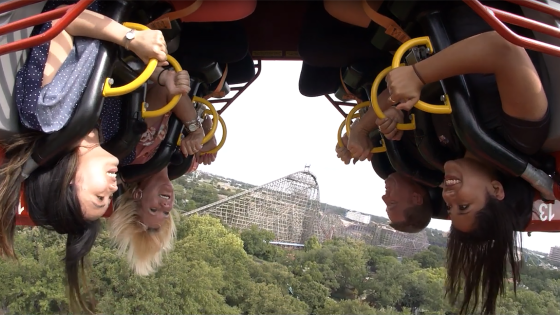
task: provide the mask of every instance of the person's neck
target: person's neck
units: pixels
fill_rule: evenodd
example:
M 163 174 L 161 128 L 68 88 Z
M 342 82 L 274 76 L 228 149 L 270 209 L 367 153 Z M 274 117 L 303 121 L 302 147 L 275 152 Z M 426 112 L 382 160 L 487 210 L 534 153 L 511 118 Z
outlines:
M 91 132 L 87 134 L 84 138 L 81 139 L 77 145 L 77 148 L 80 156 L 84 155 L 96 148 L 100 146 L 100 141 L 97 130 L 92 130 Z
M 464 158 L 467 158 L 476 160 L 480 162 L 484 162 L 483 161 L 479 159 L 479 158 L 469 151 L 466 151 L 465 156 L 464 154 Z

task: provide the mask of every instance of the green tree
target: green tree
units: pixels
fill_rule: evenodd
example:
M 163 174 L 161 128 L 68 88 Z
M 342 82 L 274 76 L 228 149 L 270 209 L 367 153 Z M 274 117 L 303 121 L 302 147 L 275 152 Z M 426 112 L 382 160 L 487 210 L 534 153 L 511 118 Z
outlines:
M 267 261 L 273 261 L 277 256 L 279 252 L 277 247 L 269 243 L 274 240 L 275 236 L 273 232 L 261 229 L 259 229 L 256 225 L 252 225 L 249 230 L 244 230 L 241 234 L 241 238 L 243 241 L 245 251 L 250 255 L 263 259 Z
M 314 234 L 312 237 L 305 241 L 304 247 L 305 251 L 313 250 L 315 249 L 319 249 L 321 246 L 318 239 Z

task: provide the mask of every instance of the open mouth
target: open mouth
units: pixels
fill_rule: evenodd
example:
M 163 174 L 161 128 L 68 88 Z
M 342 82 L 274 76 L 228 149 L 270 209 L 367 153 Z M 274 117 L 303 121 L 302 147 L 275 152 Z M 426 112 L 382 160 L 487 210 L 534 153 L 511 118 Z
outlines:
M 447 179 L 446 181 L 445 179 L 445 184 L 447 187 L 456 185 L 462 182 L 460 181 L 462 180 L 454 179 Z
M 172 197 L 171 196 L 164 194 L 159 194 L 160 197 L 164 199 L 168 200 Z
M 114 178 L 118 177 L 117 176 L 118 168 L 116 167 L 114 167 L 109 170 L 108 170 L 106 174 L 111 177 Z

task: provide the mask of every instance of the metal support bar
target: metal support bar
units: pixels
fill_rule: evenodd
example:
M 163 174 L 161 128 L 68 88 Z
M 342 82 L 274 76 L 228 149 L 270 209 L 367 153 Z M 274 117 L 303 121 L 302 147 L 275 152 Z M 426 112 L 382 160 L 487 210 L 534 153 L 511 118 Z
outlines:
M 257 71 L 254 77 L 242 87 L 234 87 L 229 90 L 234 91 L 238 91 L 235 95 L 230 98 L 224 99 L 213 99 L 209 100 L 212 104 L 223 103 L 225 103 L 220 110 L 217 111 L 220 116 L 239 96 L 258 78 L 261 72 L 262 64 L 262 63 L 261 59 L 257 59 L 257 64 L 255 64 L 255 69 L 256 67 Z
M 507 40 L 514 44 L 525 48 L 560 57 L 560 47 L 518 35 L 509 29 L 502 21 L 547 34 L 554 37 L 560 38 L 560 32 L 557 28 L 513 14 L 489 7 L 482 4 L 477 0 L 462 0 L 489 24 L 498 33 Z M 505 0 L 507 1 L 558 17 L 560 17 L 560 11 L 533 0 L 525 0 L 521 1 L 513 0 Z
M 10 23 L 0 27 L 0 35 L 23 29 L 35 25 L 39 25 L 58 18 L 60 19 L 46 32 L 34 36 L 9 43 L 0 46 L 0 55 L 37 46 L 51 40 L 59 34 L 87 8 L 94 0 L 81 0 L 75 4 L 39 14 L 31 17 Z M 23 7 L 25 5 L 33 4 L 39 2 L 35 0 L 28 1 L 26 0 L 16 0 L 0 5 L 0 13 L 2 13 Z

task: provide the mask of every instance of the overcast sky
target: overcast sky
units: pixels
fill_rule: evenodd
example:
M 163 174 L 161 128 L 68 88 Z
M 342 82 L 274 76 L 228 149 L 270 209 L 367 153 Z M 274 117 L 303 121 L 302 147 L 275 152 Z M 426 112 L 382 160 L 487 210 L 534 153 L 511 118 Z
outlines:
M 199 170 L 238 180 L 255 185 L 261 185 L 299 171 L 303 171 L 306 164 L 311 165 L 310 171 L 318 178 L 321 201 L 334 205 L 365 213 L 386 217 L 385 206 L 381 198 L 384 193 L 384 181 L 377 176 L 369 162 L 359 162 L 355 165 L 346 165 L 337 158 L 335 151 L 337 130 L 343 119 L 342 115 L 333 107 L 325 97 L 307 98 L 299 93 L 298 85 L 302 62 L 286 61 L 264 61 L 260 76 L 222 115 L 227 125 L 228 137 L 215 162 L 209 166 L 200 166 Z M 534 233 L 529 237 L 523 233 L 523 247 L 549 253 L 550 247 L 560 245 L 560 235 L 556 233 Z M 433 219 L 429 227 L 445 231 L 449 230 L 450 221 Z M 218 142 L 222 134 L 218 127 Z

